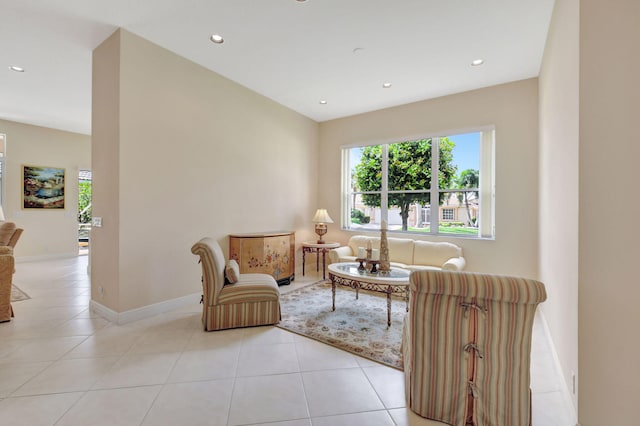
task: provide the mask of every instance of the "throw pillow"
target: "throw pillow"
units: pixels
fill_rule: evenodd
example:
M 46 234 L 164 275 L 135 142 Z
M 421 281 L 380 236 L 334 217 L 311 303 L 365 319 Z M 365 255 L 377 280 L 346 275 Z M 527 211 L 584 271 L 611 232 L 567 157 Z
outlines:
M 225 269 L 225 276 L 230 284 L 233 284 L 237 282 L 239 278 L 239 266 L 236 260 L 232 259 L 227 262 Z

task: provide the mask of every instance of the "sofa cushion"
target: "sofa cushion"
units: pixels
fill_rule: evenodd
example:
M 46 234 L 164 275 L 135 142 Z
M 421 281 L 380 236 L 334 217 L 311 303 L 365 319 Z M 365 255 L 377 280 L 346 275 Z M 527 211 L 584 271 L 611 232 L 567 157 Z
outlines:
M 461 248 L 451 243 L 445 242 L 415 241 L 414 248 L 414 265 L 427 265 L 441 267 L 445 262 L 451 258 L 463 256 Z
M 372 237 L 360 235 L 355 235 L 350 238 L 348 244 L 351 249 L 353 256 L 357 256 L 359 247 L 367 248 L 369 240 L 372 244 L 372 248 L 379 249 L 380 241 L 379 237 Z
M 414 264 L 414 240 L 410 239 L 394 238 L 387 238 L 389 251 L 389 257 L 390 261 L 406 264 Z
M 231 304 L 256 302 L 272 300 L 277 301 L 279 298 L 279 288 L 274 278 L 270 275 L 257 273 L 242 274 L 237 283 L 225 286 L 220 292 L 218 300 L 219 304 Z

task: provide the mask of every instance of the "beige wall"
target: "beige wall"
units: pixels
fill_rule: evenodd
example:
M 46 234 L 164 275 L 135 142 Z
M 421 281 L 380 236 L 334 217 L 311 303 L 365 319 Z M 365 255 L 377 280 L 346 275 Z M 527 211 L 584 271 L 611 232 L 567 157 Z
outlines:
M 536 278 L 538 273 L 537 225 L 538 221 L 538 166 L 538 79 L 531 79 L 406 105 L 321 123 L 320 127 L 321 141 L 320 159 L 322 166 L 322 179 L 319 186 L 319 203 L 326 207 L 334 220 L 340 217 L 341 146 L 401 140 L 406 137 L 468 129 L 495 124 L 496 134 L 496 240 L 451 239 L 463 247 L 468 270 L 513 274 Z M 339 230 L 341 224 L 335 223 L 329 227 L 328 239 L 346 242 L 352 233 Z
M 579 420 L 582 426 L 619 425 L 638 425 L 639 384 L 640 372 L 638 330 L 640 323 L 638 272 L 640 229 L 636 224 L 640 213 L 640 200 L 638 196 L 638 162 L 640 158 L 640 145 L 638 141 L 638 122 L 640 115 L 640 58 L 637 54 L 640 37 L 640 3 L 636 0 L 581 0 L 580 5 L 580 82 L 579 127 L 580 139 L 579 230 L 580 234 L 579 257 Z M 615 206 L 625 205 L 619 217 Z
M 93 299 L 118 312 L 122 312 L 201 291 L 199 265 L 189 249 L 201 237 L 210 236 L 219 240 L 227 253 L 229 233 L 287 230 L 296 231 L 297 246 L 311 235 L 313 227 L 310 222 L 316 207 L 318 124 L 249 90 L 126 31 L 119 31 L 119 78 L 113 78 L 108 59 L 102 59 L 106 74 L 94 81 L 94 85 L 118 85 L 119 101 L 103 91 L 107 104 L 117 103 L 118 114 L 108 111 L 102 115 L 94 113 L 94 140 L 108 142 L 105 154 L 113 157 L 112 163 L 101 165 L 110 173 L 115 194 L 98 193 L 96 185 L 94 216 L 104 216 L 104 227 L 93 232 L 92 281 L 108 287 L 103 300 L 94 290 Z M 110 256 L 103 247 L 117 244 L 117 276 L 100 266 L 96 256 Z M 116 207 L 99 203 L 100 197 L 113 197 Z M 108 302 L 108 291 L 119 291 L 118 301 Z M 100 62 L 101 47 L 94 52 L 94 67 Z M 104 101 L 94 93 L 94 107 Z M 112 136 L 113 128 L 119 128 L 119 135 Z M 95 174 L 102 173 L 94 163 Z
M 94 217 L 101 217 L 103 221 L 103 228 L 92 227 L 90 248 L 92 299 L 116 311 L 120 304 L 119 267 L 121 256 L 119 248 L 120 242 L 120 172 L 120 46 L 121 40 L 119 30 L 95 49 L 93 54 L 92 79 L 92 138 L 93 142 L 92 157 L 93 172 L 92 195 L 92 213 Z
M 562 370 L 567 390 L 573 391 L 571 372 L 578 374 L 578 303 L 578 172 L 579 32 L 579 0 L 558 0 L 556 3 L 539 79 L 540 93 L 540 252 L 540 278 L 547 286 L 548 300 L 541 306 L 548 324 Z M 577 395 L 572 394 L 573 402 L 577 406 Z
M 6 164 L 3 174 L 3 207 L 6 220 L 13 221 L 24 230 L 15 250 L 17 260 L 27 260 L 31 258 L 78 255 L 77 222 L 78 192 L 78 173 L 80 169 L 91 169 L 91 140 L 90 136 L 8 121 L 0 120 L 0 133 L 6 134 L 7 143 Z M 22 209 L 22 165 L 47 166 L 65 169 L 65 210 Z

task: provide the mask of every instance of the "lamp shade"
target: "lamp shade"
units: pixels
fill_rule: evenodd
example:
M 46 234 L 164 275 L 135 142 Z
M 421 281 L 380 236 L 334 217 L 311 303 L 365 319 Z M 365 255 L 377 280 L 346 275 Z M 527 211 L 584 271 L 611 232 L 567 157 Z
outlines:
M 318 209 L 315 214 L 312 220 L 312 222 L 317 223 L 333 223 L 333 221 L 330 217 L 326 209 Z
M 5 217 L 2 206 L 0 204 L 0 221 L 5 221 Z

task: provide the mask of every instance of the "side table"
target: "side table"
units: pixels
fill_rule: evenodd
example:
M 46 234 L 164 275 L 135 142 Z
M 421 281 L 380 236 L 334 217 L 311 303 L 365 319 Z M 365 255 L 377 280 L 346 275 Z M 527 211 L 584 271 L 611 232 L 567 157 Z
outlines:
M 322 253 L 323 275 L 323 280 L 326 279 L 326 252 L 334 248 L 338 248 L 340 244 L 336 242 L 327 242 L 321 244 L 314 241 L 307 241 L 302 243 L 302 251 L 303 277 L 305 274 L 305 257 L 306 253 L 316 253 L 316 271 L 319 272 L 319 263 L 320 253 Z

